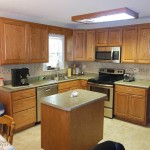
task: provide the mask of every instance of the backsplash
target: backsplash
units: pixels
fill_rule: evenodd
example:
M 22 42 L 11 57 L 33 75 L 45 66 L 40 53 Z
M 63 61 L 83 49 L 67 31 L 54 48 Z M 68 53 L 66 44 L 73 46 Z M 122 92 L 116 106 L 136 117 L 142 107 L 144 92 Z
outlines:
M 115 68 L 128 70 L 129 69 L 138 68 L 139 70 L 139 72 L 138 73 L 134 73 L 135 79 L 145 79 L 150 80 L 150 64 L 119 64 L 109 63 L 91 62 L 65 62 L 65 67 L 66 65 L 70 66 L 74 63 L 81 64 L 84 72 L 89 73 L 98 73 L 99 68 L 105 67 L 108 68 Z M 34 64 L 29 64 L 11 65 L 1 65 L 0 68 L 0 78 L 4 78 L 6 80 L 11 80 L 11 69 L 19 68 L 23 68 L 25 67 L 29 68 L 30 76 L 32 77 L 44 75 L 49 75 L 54 74 L 57 72 L 55 71 L 43 71 L 43 64 L 41 63 L 38 63 Z M 66 70 L 62 70 L 58 72 L 66 73 Z
M 150 80 L 150 64 L 123 64 L 119 63 L 119 64 L 112 63 L 108 63 L 92 62 L 74 62 L 74 63 L 79 64 L 81 64 L 84 72 L 93 73 L 98 73 L 100 67 L 101 68 L 110 68 L 125 69 L 127 73 L 128 71 L 129 73 L 129 69 L 131 74 L 134 68 L 138 68 L 139 72 L 138 73 L 134 73 L 135 80 L 136 79 L 143 79 Z M 72 63 L 73 64 L 72 62 L 69 62 L 68 65 L 69 67 Z
M 44 75 L 49 75 L 54 74 L 57 72 L 55 71 L 43 71 L 43 63 L 37 63 L 35 64 L 27 64 L 11 65 L 0 65 L 0 78 L 4 78 L 4 80 L 11 80 L 11 69 L 16 69 L 25 68 L 29 68 L 30 77 L 34 77 Z M 63 72 L 66 70 L 61 70 L 63 71 L 58 71 L 60 72 L 64 73 Z

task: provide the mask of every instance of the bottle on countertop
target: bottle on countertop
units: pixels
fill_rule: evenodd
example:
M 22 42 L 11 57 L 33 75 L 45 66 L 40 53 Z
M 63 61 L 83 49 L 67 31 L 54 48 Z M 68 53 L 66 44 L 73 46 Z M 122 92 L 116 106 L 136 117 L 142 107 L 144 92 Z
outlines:
M 68 68 L 67 71 L 67 76 L 70 77 L 71 77 L 71 68 Z
M 76 75 L 76 64 L 74 64 L 73 67 L 73 75 Z

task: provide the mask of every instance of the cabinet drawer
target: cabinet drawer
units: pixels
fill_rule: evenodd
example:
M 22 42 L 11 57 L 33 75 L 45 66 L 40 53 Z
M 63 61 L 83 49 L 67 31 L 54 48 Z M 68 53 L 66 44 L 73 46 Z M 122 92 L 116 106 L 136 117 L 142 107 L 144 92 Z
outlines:
M 142 88 L 133 87 L 129 86 L 125 86 L 117 85 L 115 87 L 115 91 L 120 92 L 132 94 L 144 96 L 146 96 L 147 92 L 147 90 Z
M 58 84 L 58 90 L 61 90 L 74 87 L 79 87 L 79 81 L 77 80 L 75 81 L 73 81 L 61 83 Z
M 29 97 L 35 96 L 35 88 L 31 89 L 21 91 L 13 92 L 12 95 L 12 100 L 17 100 Z
M 36 108 L 30 108 L 32 109 L 27 109 L 27 110 L 16 113 L 13 114 L 14 119 L 16 124 L 15 128 L 16 130 L 20 128 L 33 123 L 36 122 Z
M 33 97 L 31 97 L 24 99 L 13 101 L 13 113 L 14 113 L 24 110 L 31 108 L 36 106 L 36 101 L 35 96 Z

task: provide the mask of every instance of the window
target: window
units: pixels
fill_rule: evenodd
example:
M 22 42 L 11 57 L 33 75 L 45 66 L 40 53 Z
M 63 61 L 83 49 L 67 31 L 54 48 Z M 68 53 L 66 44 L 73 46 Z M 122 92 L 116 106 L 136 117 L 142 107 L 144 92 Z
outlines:
M 64 69 L 64 35 L 52 34 L 50 34 L 49 37 L 49 61 L 48 63 L 44 63 L 44 70 L 62 69 Z

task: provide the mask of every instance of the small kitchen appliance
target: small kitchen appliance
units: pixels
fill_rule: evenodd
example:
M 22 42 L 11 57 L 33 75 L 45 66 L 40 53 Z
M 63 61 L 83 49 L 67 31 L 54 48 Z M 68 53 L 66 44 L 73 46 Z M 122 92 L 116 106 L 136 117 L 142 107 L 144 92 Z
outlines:
M 124 76 L 123 82 L 124 81 L 125 82 L 129 82 L 134 81 L 134 79 L 133 74 L 129 73 L 125 73 Z
M 29 69 L 27 68 L 24 68 L 20 69 L 11 69 L 12 84 L 12 86 L 20 86 L 29 85 L 29 82 L 27 76 L 30 76 L 29 71 Z

